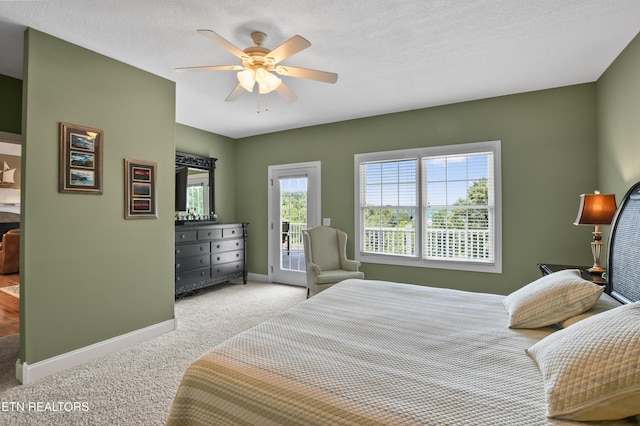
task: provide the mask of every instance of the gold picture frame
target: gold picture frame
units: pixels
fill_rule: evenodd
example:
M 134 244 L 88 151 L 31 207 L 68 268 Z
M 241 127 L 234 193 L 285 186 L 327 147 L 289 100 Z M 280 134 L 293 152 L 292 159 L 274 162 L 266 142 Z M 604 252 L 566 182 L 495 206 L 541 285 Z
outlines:
M 140 160 L 135 160 L 124 158 L 125 174 L 125 219 L 146 219 L 157 218 L 157 202 L 156 175 L 157 163 Z
M 103 137 L 104 133 L 102 130 L 68 123 L 60 123 L 59 183 L 59 192 L 65 193 L 102 194 L 102 181 Z

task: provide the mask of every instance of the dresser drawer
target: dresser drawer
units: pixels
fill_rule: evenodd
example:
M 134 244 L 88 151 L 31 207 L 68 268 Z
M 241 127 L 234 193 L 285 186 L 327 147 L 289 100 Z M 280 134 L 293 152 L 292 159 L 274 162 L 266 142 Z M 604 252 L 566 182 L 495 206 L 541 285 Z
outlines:
M 185 272 L 177 273 L 175 278 L 176 282 L 176 287 L 178 287 L 197 282 L 210 279 L 211 277 L 211 268 L 207 267 L 208 268 L 204 268 Z
M 242 260 L 243 260 L 244 256 L 242 251 L 230 251 L 232 252 L 216 253 L 211 254 L 211 264 L 214 265 Z
M 178 245 L 177 245 L 175 249 L 175 255 L 176 259 L 183 257 L 196 256 L 200 254 L 206 254 L 210 253 L 210 243 L 206 243 Z
M 208 255 L 185 257 L 176 259 L 175 266 L 176 272 L 179 273 L 183 271 L 187 271 L 200 268 L 207 267 L 210 265 L 210 255 L 206 254 Z
M 242 261 L 236 262 L 219 265 L 215 265 L 211 268 L 212 270 L 212 277 L 214 277 L 234 273 L 238 273 L 243 271 L 243 263 Z
M 177 243 L 195 241 L 197 240 L 197 235 L 196 230 L 187 230 L 185 231 L 181 231 L 175 232 L 175 242 Z
M 222 238 L 222 229 L 216 228 L 218 229 L 206 229 L 198 230 L 197 233 L 197 239 L 201 241 L 207 240 L 218 239 Z
M 227 240 L 223 240 L 215 241 L 211 243 L 211 249 L 213 255 L 219 252 L 224 252 L 236 250 L 239 250 L 243 248 L 243 239 L 229 239 Z
M 222 228 L 222 238 L 235 238 L 242 237 L 243 235 L 243 228 L 241 227 L 224 227 L 226 228 Z

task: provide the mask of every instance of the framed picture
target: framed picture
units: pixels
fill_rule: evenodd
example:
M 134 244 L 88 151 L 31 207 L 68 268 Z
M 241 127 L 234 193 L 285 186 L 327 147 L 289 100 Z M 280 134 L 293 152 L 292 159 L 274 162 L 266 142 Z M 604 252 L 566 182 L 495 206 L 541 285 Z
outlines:
M 103 130 L 65 123 L 60 123 L 59 186 L 59 192 L 69 193 L 102 194 L 102 167 L 103 145 Z
M 157 163 L 138 160 L 125 159 L 125 219 L 134 219 L 157 218 L 156 164 Z

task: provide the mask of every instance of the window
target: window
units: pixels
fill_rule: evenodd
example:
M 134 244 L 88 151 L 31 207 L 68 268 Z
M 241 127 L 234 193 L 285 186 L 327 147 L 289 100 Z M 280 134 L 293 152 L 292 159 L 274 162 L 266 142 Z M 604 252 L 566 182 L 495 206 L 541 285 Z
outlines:
M 356 259 L 365 262 L 405 265 L 501 273 L 501 226 L 500 141 L 475 143 L 355 155 L 356 207 Z
M 209 202 L 209 172 L 191 168 L 189 168 L 187 177 L 186 200 L 188 212 L 198 218 L 204 217 L 207 213 Z
M 193 184 L 189 183 L 187 187 L 187 211 L 196 216 L 204 216 L 204 187 L 202 183 Z
M 362 189 L 361 194 L 362 199 L 361 206 L 363 226 L 363 233 L 360 247 L 362 252 L 390 255 L 416 256 L 415 241 L 415 216 L 417 209 L 417 159 L 412 159 L 363 162 L 361 166 Z

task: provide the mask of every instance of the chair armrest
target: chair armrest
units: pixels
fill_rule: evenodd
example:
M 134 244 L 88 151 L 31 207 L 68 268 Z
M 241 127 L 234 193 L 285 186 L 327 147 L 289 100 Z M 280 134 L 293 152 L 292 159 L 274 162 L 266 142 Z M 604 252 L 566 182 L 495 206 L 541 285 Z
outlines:
M 310 262 L 306 264 L 307 267 L 307 271 L 312 272 L 316 275 L 318 275 L 322 272 L 321 271 L 320 267 L 316 264 Z
M 341 265 L 342 269 L 350 271 L 358 271 L 361 265 L 362 264 L 358 261 L 347 259 L 343 259 L 341 263 Z

